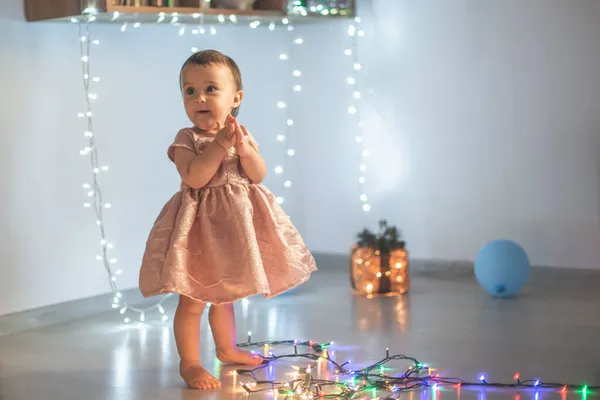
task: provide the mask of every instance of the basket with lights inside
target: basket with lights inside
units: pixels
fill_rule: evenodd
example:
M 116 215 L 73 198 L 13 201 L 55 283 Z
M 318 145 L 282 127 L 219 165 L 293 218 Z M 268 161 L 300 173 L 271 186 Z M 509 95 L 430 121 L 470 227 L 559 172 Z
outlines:
M 400 231 L 395 226 L 389 226 L 386 220 L 380 220 L 379 225 L 379 230 L 377 234 L 367 229 L 364 230 L 357 235 L 357 241 L 352 247 L 350 261 L 350 274 L 351 286 L 354 293 L 370 297 L 375 296 L 393 296 L 407 293 L 410 285 L 409 260 L 405 241 L 402 240 Z

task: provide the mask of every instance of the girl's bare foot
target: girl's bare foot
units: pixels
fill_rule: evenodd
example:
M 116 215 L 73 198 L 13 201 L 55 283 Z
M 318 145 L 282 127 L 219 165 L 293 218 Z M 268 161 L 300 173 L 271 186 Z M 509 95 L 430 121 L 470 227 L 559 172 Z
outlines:
M 217 349 L 217 358 L 222 362 L 228 364 L 239 364 L 255 366 L 262 364 L 263 360 L 260 356 L 241 350 L 237 348 L 234 348 L 230 350 L 221 350 Z
M 192 362 L 180 361 L 180 375 L 189 387 L 195 389 L 212 389 L 219 388 L 222 383 L 204 369 L 199 361 L 190 361 Z

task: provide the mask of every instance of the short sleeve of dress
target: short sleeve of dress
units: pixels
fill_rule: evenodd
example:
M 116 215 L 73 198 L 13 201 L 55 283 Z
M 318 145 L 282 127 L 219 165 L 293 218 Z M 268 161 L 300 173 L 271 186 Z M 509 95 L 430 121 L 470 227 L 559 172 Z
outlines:
M 250 145 L 258 152 L 259 152 L 259 146 L 256 140 L 253 135 L 249 132 L 248 133 L 248 137 Z
M 167 153 L 170 160 L 174 163 L 174 158 L 175 148 L 179 147 L 180 148 L 185 148 L 196 153 L 197 153 L 194 142 L 193 133 L 188 129 L 183 129 L 178 132 L 175 138 L 174 142 L 169 146 Z

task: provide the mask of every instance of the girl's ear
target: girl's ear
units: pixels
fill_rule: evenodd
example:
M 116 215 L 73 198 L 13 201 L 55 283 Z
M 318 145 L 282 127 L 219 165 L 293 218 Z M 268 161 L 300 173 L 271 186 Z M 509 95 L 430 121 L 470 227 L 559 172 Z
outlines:
M 241 102 L 244 96 L 244 94 L 243 90 L 238 90 L 235 95 L 234 97 L 233 108 L 238 108 L 241 104 Z

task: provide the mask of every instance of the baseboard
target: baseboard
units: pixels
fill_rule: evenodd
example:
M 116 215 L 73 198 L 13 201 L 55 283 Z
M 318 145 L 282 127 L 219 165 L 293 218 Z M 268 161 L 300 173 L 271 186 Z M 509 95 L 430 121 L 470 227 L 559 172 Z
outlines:
M 409 263 L 411 277 L 426 276 L 434 276 L 439 279 L 455 279 L 461 277 L 474 278 L 474 265 L 472 261 L 464 260 L 454 260 L 410 258 Z M 529 282 L 538 285 L 553 284 L 560 281 L 562 285 L 579 285 L 583 282 L 600 279 L 600 270 L 594 270 L 566 267 L 555 267 L 540 265 L 532 265 L 530 269 L 530 275 Z M 334 253 L 314 253 L 315 259 L 320 270 L 327 271 L 331 269 L 349 269 L 350 258 L 349 254 Z
M 61 323 L 69 322 L 112 310 L 111 306 L 113 298 L 112 292 L 100 295 L 42 307 L 6 315 L 0 317 L 0 337 L 29 330 L 45 327 Z M 138 289 L 134 288 L 122 292 L 124 297 L 133 303 L 141 302 L 143 299 Z
M 112 292 L 101 295 L 43 307 L 36 309 L 0 316 L 0 336 L 12 334 L 85 318 L 98 314 L 113 311 L 110 307 L 113 297 Z M 410 259 L 410 273 L 412 277 L 425 276 L 432 276 L 438 279 L 452 279 L 463 278 L 474 279 L 473 268 L 473 263 L 468 261 L 430 260 L 424 259 Z M 538 285 L 552 285 L 559 281 L 562 286 L 577 285 L 590 280 L 598 280 L 600 276 L 600 271 L 538 266 L 532 266 L 529 282 Z M 349 254 L 319 253 L 313 253 L 320 271 L 349 271 Z M 130 304 L 142 304 L 148 301 L 142 298 L 139 288 L 133 288 L 122 292 Z

